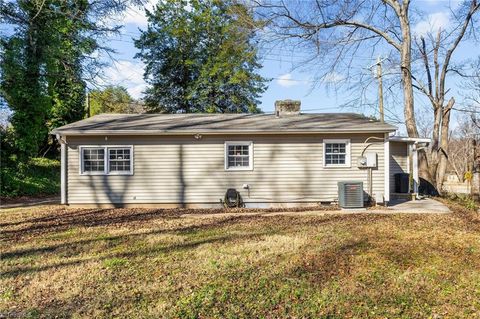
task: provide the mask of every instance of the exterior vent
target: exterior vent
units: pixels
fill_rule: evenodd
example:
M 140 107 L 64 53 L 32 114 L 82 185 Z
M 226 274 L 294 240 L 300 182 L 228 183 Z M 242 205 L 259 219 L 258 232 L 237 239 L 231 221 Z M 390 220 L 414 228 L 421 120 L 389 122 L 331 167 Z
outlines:
M 338 190 L 339 206 L 343 208 L 360 208 L 364 207 L 363 192 L 363 182 L 351 181 L 349 182 L 338 182 Z

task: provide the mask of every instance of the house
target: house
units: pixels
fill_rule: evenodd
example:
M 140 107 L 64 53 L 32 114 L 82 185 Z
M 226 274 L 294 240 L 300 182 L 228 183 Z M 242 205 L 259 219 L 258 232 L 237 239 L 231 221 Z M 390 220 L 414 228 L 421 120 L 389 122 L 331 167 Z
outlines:
M 418 168 L 409 158 L 416 162 L 416 145 L 423 141 L 392 136 L 397 127 L 358 114 L 340 113 L 301 114 L 299 101 L 276 101 L 276 112 L 271 114 L 102 114 L 58 128 L 52 132 L 61 143 L 61 197 L 64 204 L 88 206 L 101 206 L 212 207 L 221 205 L 226 189 L 233 188 L 238 191 L 246 207 L 264 207 L 306 205 L 337 201 L 338 197 L 338 181 L 362 181 L 367 195 L 379 202 L 388 202 L 393 192 L 393 173 L 409 172 L 412 164 L 415 190 L 418 186 Z

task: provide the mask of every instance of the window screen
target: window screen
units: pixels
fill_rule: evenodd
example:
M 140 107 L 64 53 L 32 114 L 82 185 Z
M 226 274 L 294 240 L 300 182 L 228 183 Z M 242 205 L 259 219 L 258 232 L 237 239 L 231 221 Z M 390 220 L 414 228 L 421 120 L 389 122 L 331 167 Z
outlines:
M 105 152 L 104 148 L 83 148 L 83 172 L 105 172 Z
M 109 172 L 131 172 L 131 148 L 118 148 L 112 149 L 108 148 L 109 158 Z
M 232 169 L 236 168 L 243 169 L 251 167 L 250 158 L 250 144 L 227 144 L 227 156 L 226 161 L 227 159 L 226 167 L 227 169 L 232 168 Z
M 346 163 L 346 147 L 347 147 L 346 143 L 325 143 L 325 164 L 328 165 L 345 165 Z

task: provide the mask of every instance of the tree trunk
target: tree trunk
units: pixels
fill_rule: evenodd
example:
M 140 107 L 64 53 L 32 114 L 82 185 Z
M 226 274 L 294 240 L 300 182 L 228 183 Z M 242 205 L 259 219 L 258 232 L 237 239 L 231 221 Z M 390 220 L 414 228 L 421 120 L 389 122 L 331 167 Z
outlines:
M 400 56 L 401 54 L 401 72 L 403 89 L 404 99 L 404 111 L 406 128 L 409 137 L 418 137 L 418 132 L 415 117 L 414 105 L 413 82 L 411 71 L 411 35 L 407 12 L 403 11 L 400 17 L 400 24 L 401 24 L 403 43 L 402 41 Z
M 456 100 L 452 97 L 446 106 L 443 110 L 441 128 L 441 132 L 439 152 L 439 162 L 436 171 L 436 185 L 437 191 L 441 194 L 442 192 L 443 184 L 448 162 L 447 151 L 448 153 L 449 131 L 449 124 L 450 120 L 451 110 Z
M 443 116 L 442 115 L 443 107 L 437 103 L 434 107 L 434 126 L 432 134 L 432 139 L 431 144 L 429 148 L 429 155 L 428 168 L 428 181 L 436 187 L 437 183 L 437 170 L 440 160 L 440 154 L 441 150 L 440 141 L 442 120 Z

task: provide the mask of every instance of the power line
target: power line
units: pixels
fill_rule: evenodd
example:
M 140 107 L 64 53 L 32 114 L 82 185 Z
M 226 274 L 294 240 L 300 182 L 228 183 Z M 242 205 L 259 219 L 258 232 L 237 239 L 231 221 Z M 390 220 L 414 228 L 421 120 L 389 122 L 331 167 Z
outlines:
M 452 107 L 451 109 L 454 110 L 461 112 L 470 113 L 476 114 L 480 114 L 480 111 L 465 109 L 461 109 Z

